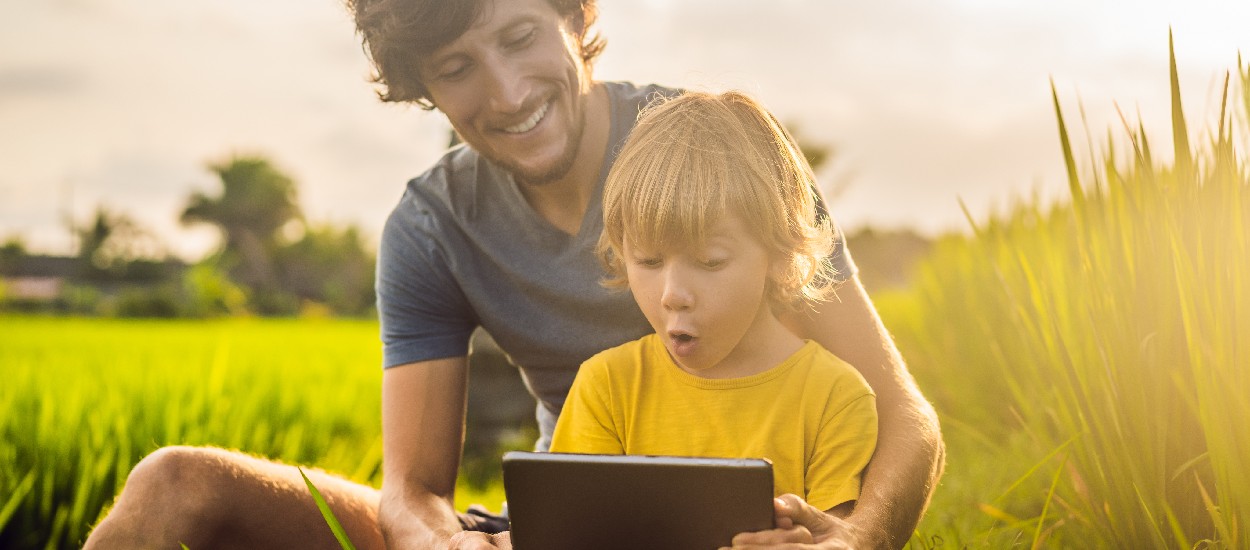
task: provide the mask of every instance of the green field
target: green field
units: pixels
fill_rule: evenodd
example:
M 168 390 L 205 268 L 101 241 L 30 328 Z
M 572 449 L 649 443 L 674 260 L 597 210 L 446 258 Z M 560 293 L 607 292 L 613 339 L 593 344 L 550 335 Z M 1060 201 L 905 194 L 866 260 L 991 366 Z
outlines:
M 6 380 L 0 387 L 0 411 L 5 437 L 0 453 L 0 495 L 4 495 L 0 548 L 76 547 L 125 479 L 128 470 L 144 455 L 166 444 L 218 445 L 272 457 L 289 463 L 317 466 L 376 487 L 380 482 L 380 354 L 375 323 L 350 321 L 283 321 L 246 319 L 214 321 L 136 321 L 34 317 L 0 317 L 0 361 Z M 991 501 L 1038 459 L 983 441 L 954 417 L 944 418 L 950 449 L 950 470 L 922 532 L 949 542 L 996 535 L 994 518 L 979 511 L 978 504 Z M 478 502 L 496 509 L 502 498 L 498 485 L 486 491 L 458 496 L 458 507 Z M 883 314 L 898 315 L 907 297 L 895 295 L 880 299 Z
M 144 455 L 167 444 L 217 445 L 263 455 L 291 463 L 317 466 L 375 486 L 380 483 L 380 346 L 375 322 L 302 320 L 140 321 L 38 317 L 0 317 L 0 425 L 5 441 L 0 450 L 0 548 L 76 547 L 125 479 L 128 470 Z M 496 506 L 503 499 L 495 487 L 484 494 L 469 494 L 457 500 L 463 505 L 479 501 Z
M 1237 146 L 1250 140 L 1244 125 L 1250 111 L 1250 70 L 1240 69 L 1214 130 L 1191 141 L 1173 76 L 1173 132 L 1166 156 L 1135 126 L 1089 159 L 1096 170 L 1079 170 L 1060 112 L 1059 125 L 1072 187 L 1072 203 L 1056 206 L 1028 203 L 975 224 L 974 235 L 946 238 L 925 262 L 912 289 L 874 297 L 924 391 L 939 410 L 948 446 L 947 472 L 911 547 L 1247 548 L 1250 544 L 1250 439 L 1245 436 L 1250 419 L 1250 177 Z M 330 470 L 371 485 L 380 482 L 379 346 L 373 322 L 300 320 L 138 321 L 0 317 L 0 548 L 75 547 L 119 488 L 131 466 L 146 453 L 170 443 L 219 445 Z M 480 501 L 493 508 L 501 500 L 497 484 L 483 493 L 457 496 L 458 507 Z

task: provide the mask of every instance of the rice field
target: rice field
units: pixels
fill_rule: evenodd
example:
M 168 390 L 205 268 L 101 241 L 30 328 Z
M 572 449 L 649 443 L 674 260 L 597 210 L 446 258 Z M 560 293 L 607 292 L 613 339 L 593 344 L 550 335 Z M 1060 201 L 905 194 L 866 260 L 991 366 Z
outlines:
M 1241 67 L 1231 78 L 1225 109 L 1210 135 L 1190 134 L 1173 77 L 1173 136 L 1148 137 L 1132 121 L 1085 162 L 1072 152 L 1063 104 L 1055 97 L 1058 132 L 1068 162 L 1072 202 L 1053 206 L 1025 202 L 940 243 L 912 289 L 874 297 L 926 394 L 939 409 L 948 445 L 948 470 L 911 548 L 1250 548 L 1250 480 L 1244 468 L 1250 457 L 1250 253 L 1250 177 L 1244 163 L 1250 100 L 1250 70 Z M 133 321 L 0 316 L 0 548 L 65 548 L 78 546 L 140 457 L 164 444 L 218 445 L 321 468 L 376 486 L 380 481 L 379 352 L 376 322 L 301 320 Z M 482 493 L 460 495 L 456 504 L 497 506 L 502 497 L 497 485 Z
M 140 321 L 38 317 L 0 317 L 0 433 L 0 548 L 77 548 L 138 459 L 167 444 L 215 445 L 271 457 L 288 463 L 319 466 L 365 484 L 380 485 L 380 350 L 376 322 L 327 320 Z M 498 503 L 502 496 L 476 493 L 460 500 Z

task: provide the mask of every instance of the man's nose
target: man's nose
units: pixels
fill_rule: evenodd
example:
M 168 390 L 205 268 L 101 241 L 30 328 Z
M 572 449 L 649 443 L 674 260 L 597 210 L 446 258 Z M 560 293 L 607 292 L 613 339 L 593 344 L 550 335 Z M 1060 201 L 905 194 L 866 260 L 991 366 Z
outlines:
M 524 106 L 529 93 L 529 85 L 514 62 L 510 64 L 507 59 L 496 58 L 487 64 L 488 76 L 487 91 L 491 109 L 496 112 L 503 113 L 515 113 L 520 111 Z
M 661 298 L 661 305 L 666 309 L 672 311 L 681 311 L 689 309 L 694 306 L 694 295 L 678 266 L 670 266 L 665 269 L 663 292 Z

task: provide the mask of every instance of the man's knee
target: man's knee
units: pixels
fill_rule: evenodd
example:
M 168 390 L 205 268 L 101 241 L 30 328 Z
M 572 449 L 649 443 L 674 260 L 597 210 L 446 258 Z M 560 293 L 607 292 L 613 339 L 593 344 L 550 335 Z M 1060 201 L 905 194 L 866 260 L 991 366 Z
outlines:
M 94 528 L 86 544 L 86 548 L 169 547 L 173 540 L 195 545 L 191 547 L 209 547 L 204 538 L 220 528 L 224 520 L 221 504 L 228 496 L 229 484 L 224 482 L 222 459 L 226 452 L 221 450 L 180 446 L 160 448 L 143 458 L 131 471 L 121 494 L 106 517 Z
M 230 468 L 225 465 L 226 451 L 217 449 L 182 446 L 170 446 L 161 448 L 143 458 L 132 470 L 127 479 L 123 497 L 133 498 L 145 504 L 144 508 L 150 512 L 161 514 L 176 514 L 185 517 L 198 517 L 217 508 L 211 502 L 230 492 Z

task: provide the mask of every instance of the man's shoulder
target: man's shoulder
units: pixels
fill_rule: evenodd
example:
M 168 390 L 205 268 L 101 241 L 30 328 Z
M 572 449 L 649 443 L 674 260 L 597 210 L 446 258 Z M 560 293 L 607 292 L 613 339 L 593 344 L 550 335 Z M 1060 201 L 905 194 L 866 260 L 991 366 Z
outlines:
M 481 188 L 499 179 L 502 173 L 494 169 L 475 151 L 466 145 L 462 144 L 450 149 L 428 169 L 407 182 L 403 195 L 389 216 L 388 223 L 427 225 L 463 218 L 470 218 L 475 215 L 478 199 L 481 195 Z
M 602 83 L 607 87 L 614 104 L 619 108 L 638 111 L 655 101 L 660 99 L 674 97 L 681 94 L 684 90 L 656 84 L 638 84 L 626 81 L 606 81 Z
M 482 172 L 486 169 L 479 154 L 466 144 L 460 144 L 448 150 L 428 169 L 407 182 L 406 192 L 428 197 L 454 198 L 456 192 L 474 184 L 482 177 L 490 175 Z

